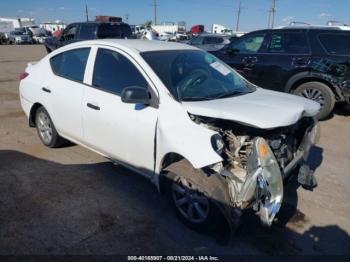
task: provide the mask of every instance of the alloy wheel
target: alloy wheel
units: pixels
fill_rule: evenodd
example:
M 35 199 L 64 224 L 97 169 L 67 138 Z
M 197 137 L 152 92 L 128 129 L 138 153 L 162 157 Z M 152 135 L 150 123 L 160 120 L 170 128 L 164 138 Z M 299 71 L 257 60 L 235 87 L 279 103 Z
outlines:
M 44 112 L 40 112 L 37 119 L 37 125 L 39 132 L 40 136 L 45 143 L 48 144 L 51 142 L 53 134 L 53 131 L 51 121 L 47 115 Z
M 204 222 L 207 218 L 209 213 L 209 201 L 202 193 L 198 192 L 197 188 L 191 183 L 184 178 L 180 176 L 177 181 L 172 184 L 172 196 L 176 207 L 179 211 L 186 219 L 192 223 L 200 223 Z
M 325 102 L 324 96 L 323 95 L 321 91 L 317 89 L 311 88 L 307 88 L 300 93 L 298 94 L 304 97 L 312 100 L 319 103 L 321 106 L 322 107 L 324 106 Z

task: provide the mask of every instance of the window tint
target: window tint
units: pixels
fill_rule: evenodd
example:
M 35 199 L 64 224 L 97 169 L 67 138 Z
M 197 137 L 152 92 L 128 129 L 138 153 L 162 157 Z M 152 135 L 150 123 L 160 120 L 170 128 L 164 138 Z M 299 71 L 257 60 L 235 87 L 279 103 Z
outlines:
M 264 40 L 265 35 L 263 34 L 259 35 L 253 35 L 243 39 L 237 41 L 231 44 L 231 48 L 239 50 L 240 53 L 257 53 L 261 47 Z
M 192 45 L 201 45 L 203 41 L 203 37 L 196 37 L 192 39 L 191 42 Z
M 290 32 L 292 33 L 273 33 L 268 47 L 268 51 L 272 53 L 283 53 L 298 54 L 302 54 L 309 53 L 310 52 L 308 44 L 306 35 L 303 33 L 294 33 Z
M 100 48 L 98 50 L 94 67 L 93 80 L 93 86 L 119 95 L 125 87 L 134 86 L 144 87 L 147 88 L 148 84 L 136 67 L 124 56 L 116 52 L 109 50 Z
M 95 24 L 91 24 L 87 23 L 88 24 L 82 24 L 80 28 L 78 39 L 85 40 L 94 39 L 95 37 L 95 30 L 96 26 Z
M 326 50 L 329 54 L 340 55 L 350 55 L 350 34 L 321 34 L 319 37 L 320 41 Z
M 77 26 L 75 25 L 76 26 L 72 26 L 66 29 L 63 34 L 62 37 L 65 41 L 67 41 L 75 39 L 76 32 L 77 30 Z
M 132 34 L 130 26 L 128 24 L 120 23 L 102 23 L 98 28 L 98 33 L 97 31 L 98 38 L 129 38 Z
M 90 49 L 91 48 L 82 48 L 80 49 L 76 49 L 64 52 L 57 55 L 51 58 L 50 61 L 53 72 L 57 75 L 73 80 L 82 82 L 84 78 L 84 74 L 87 61 Z

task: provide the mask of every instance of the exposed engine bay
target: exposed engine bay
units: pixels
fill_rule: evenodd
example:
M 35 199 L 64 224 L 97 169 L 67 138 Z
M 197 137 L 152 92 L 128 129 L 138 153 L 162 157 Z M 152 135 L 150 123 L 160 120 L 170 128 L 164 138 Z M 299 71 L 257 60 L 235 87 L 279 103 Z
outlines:
M 232 121 L 193 115 L 190 114 L 191 119 L 196 123 L 218 132 L 218 135 L 213 137 L 212 142 L 213 148 L 222 156 L 223 161 L 212 166 L 214 171 L 226 177 L 230 191 L 232 205 L 241 209 L 252 207 L 263 216 L 262 221 L 266 224 L 270 225 L 275 215 L 279 210 L 283 196 L 283 180 L 302 160 L 308 152 L 313 141 L 309 141 L 305 142 L 307 134 L 311 132 L 315 125 L 314 119 L 310 117 L 304 117 L 291 126 L 272 129 L 260 129 L 236 123 Z M 315 136 L 311 140 L 315 140 Z

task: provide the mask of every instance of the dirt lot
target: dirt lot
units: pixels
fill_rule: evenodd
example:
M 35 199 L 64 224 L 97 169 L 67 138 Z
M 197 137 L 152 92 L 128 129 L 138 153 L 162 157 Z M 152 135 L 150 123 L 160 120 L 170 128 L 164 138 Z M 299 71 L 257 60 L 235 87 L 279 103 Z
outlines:
M 318 146 L 313 148 L 311 159 L 319 185 L 313 192 L 304 190 L 292 181 L 287 190 L 288 197 L 280 213 L 279 219 L 271 229 L 262 228 L 254 214 L 248 212 L 243 215 L 241 228 L 230 241 L 223 241 L 225 235 L 219 234 L 213 236 L 201 235 L 186 228 L 175 218 L 167 203 L 166 199 L 158 194 L 154 186 L 145 179 L 122 167 L 114 165 L 102 157 L 79 146 L 73 146 L 57 149 L 48 149 L 41 144 L 34 129 L 29 128 L 25 117 L 21 110 L 18 97 L 18 76 L 24 69 L 27 62 L 38 60 L 46 54 L 43 46 L 0 46 L 0 254 L 157 254 L 161 253 L 180 254 L 314 254 L 350 254 L 350 136 L 350 108 L 338 107 L 334 116 L 321 124 L 322 128 L 321 140 Z

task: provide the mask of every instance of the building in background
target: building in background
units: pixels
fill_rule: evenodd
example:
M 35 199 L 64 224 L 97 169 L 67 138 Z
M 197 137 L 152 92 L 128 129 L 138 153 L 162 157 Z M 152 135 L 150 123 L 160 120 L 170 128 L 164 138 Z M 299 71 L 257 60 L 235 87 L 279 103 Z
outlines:
M 48 31 L 52 33 L 52 34 L 56 31 L 61 31 L 66 28 L 66 24 L 59 20 L 58 20 L 54 22 L 44 22 L 40 24 L 40 27 L 43 28 Z
M 18 28 L 34 26 L 35 24 L 35 20 L 32 18 L 8 18 L 0 17 L 0 32 L 7 33 L 14 30 Z

